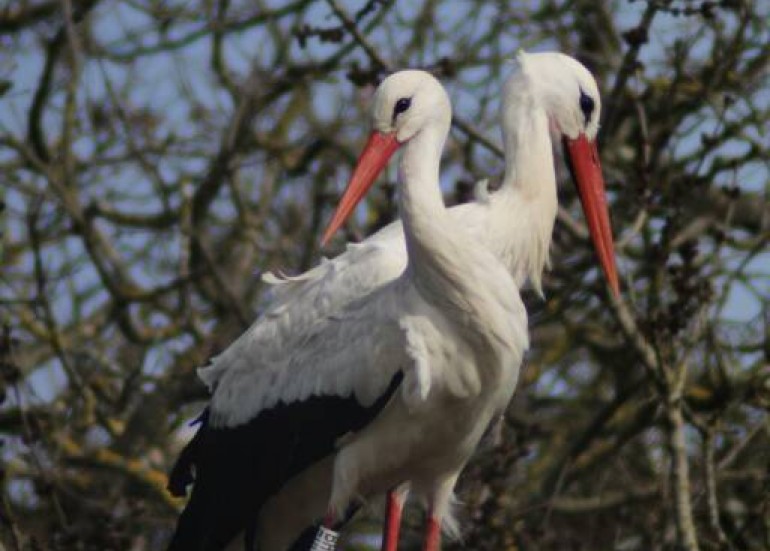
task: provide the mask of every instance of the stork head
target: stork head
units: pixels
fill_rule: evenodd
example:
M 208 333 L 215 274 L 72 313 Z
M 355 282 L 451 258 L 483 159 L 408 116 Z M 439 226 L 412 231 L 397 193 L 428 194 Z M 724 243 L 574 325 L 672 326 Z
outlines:
M 510 78 L 506 84 L 505 98 L 511 98 L 514 87 L 519 86 L 521 77 L 527 79 L 530 89 L 547 114 L 552 132 L 560 137 L 577 140 L 581 135 L 594 142 L 598 133 L 601 110 L 601 100 L 596 80 L 586 67 L 572 57 L 556 52 L 532 53 L 519 52 L 518 57 L 519 71 Z
M 375 132 L 392 135 L 401 145 L 410 140 L 421 130 L 429 126 L 435 126 L 442 131 L 448 131 L 451 121 L 451 104 L 445 89 L 436 78 L 426 72 L 418 70 L 403 70 L 395 73 L 384 79 L 375 92 L 372 113 L 372 127 Z
M 619 295 L 619 285 L 603 177 L 596 143 L 601 109 L 601 102 L 597 84 L 593 76 L 580 62 L 569 56 L 555 52 L 527 54 L 521 51 L 518 56 L 519 69 L 506 82 L 503 99 L 502 116 L 504 125 L 519 123 L 513 111 L 521 101 L 530 102 L 543 109 L 547 117 L 552 136 L 562 142 L 570 172 L 577 187 L 593 243 L 610 287 L 615 295 Z
M 382 82 L 375 93 L 372 114 L 372 133 L 357 163 L 346 190 L 322 239 L 322 244 L 326 243 L 353 211 L 397 149 L 428 129 L 444 137 L 448 132 L 451 121 L 451 103 L 442 85 L 429 73 L 416 70 L 405 70 L 392 74 Z

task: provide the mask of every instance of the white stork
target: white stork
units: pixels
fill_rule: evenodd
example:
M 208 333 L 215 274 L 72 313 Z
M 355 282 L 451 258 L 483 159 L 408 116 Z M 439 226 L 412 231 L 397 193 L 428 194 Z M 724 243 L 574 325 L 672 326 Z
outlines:
M 455 274 L 460 280 L 445 279 L 438 270 L 445 262 L 458 263 L 466 257 L 421 255 L 426 269 L 418 264 L 397 280 L 407 261 L 400 225 L 392 225 L 339 257 L 298 277 L 279 283 L 274 304 L 242 337 L 200 373 L 215 391 L 211 406 L 195 439 L 183 452 L 173 472 L 170 488 L 179 495 L 192 479 L 191 467 L 195 467 L 197 478 L 193 496 L 180 521 L 172 548 L 219 549 L 241 529 L 256 525 L 247 535 L 264 551 L 285 550 L 305 525 L 319 517 L 331 490 L 333 466 L 349 461 L 377 429 L 398 414 L 395 402 L 413 408 L 444 390 L 451 396 L 485 391 L 486 369 L 479 373 L 476 346 L 492 334 L 459 333 L 451 312 L 468 307 L 490 275 L 479 264 Z M 562 54 L 520 54 L 518 71 L 509 79 L 504 96 L 503 122 L 506 147 L 506 175 L 502 188 L 486 200 L 444 211 L 436 189 L 429 195 L 454 244 L 469 242 L 454 229 L 460 226 L 502 259 L 519 286 L 528 276 L 538 289 L 557 208 L 549 127 L 564 138 L 603 267 L 615 292 L 617 287 L 610 230 L 604 202 L 601 173 L 594 145 L 600 102 L 595 81 L 581 64 Z M 427 316 L 410 314 L 420 304 L 429 304 L 436 287 L 419 281 L 459 285 L 478 270 L 471 281 L 470 294 L 454 293 L 432 297 L 441 304 L 447 332 L 432 336 L 455 349 L 444 359 L 458 361 L 461 348 L 466 353 L 463 367 L 417 361 L 421 354 L 435 353 L 433 341 L 412 337 L 423 334 L 410 327 Z M 442 517 L 454 478 L 448 477 L 441 496 L 430 492 L 424 476 L 379 477 L 376 484 L 366 480 L 365 471 L 351 470 L 345 482 L 368 496 L 408 480 L 435 502 L 434 515 Z M 409 141 L 402 165 L 403 182 L 437 170 L 439 146 L 429 155 L 419 151 L 427 139 Z M 454 410 L 447 419 L 472 417 L 475 429 L 453 453 L 465 459 L 490 413 L 504 406 L 488 403 L 479 418 Z M 419 104 L 389 120 L 406 133 L 419 124 L 434 123 Z M 369 456 L 372 463 L 396 461 L 394 451 L 409 445 L 410 428 L 416 422 L 411 416 L 398 431 L 399 439 L 380 456 Z M 526 319 L 518 312 L 518 348 L 503 372 L 514 380 L 526 340 Z M 388 550 L 395 549 L 400 506 L 404 492 L 390 499 Z M 349 496 L 339 489 L 340 468 L 334 469 L 336 515 Z M 386 96 L 381 90 L 376 104 L 382 119 Z M 514 287 L 509 304 L 521 305 Z M 447 427 L 444 419 L 441 429 L 429 435 L 461 427 Z M 437 165 L 430 171 L 421 166 L 431 160 Z M 408 290 L 423 301 L 407 300 Z M 393 342 L 407 347 L 395 354 Z M 463 323 L 475 323 L 472 316 L 463 316 Z M 423 227 L 418 220 L 406 229 Z M 497 299 L 501 288 L 491 289 Z

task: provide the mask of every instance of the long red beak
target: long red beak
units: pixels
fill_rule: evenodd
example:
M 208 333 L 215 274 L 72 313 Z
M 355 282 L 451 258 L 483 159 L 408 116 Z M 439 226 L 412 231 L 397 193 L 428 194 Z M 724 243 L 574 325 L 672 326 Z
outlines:
M 564 137 L 563 141 L 572 175 L 577 187 L 582 205 L 587 221 L 592 240 L 605 275 L 614 295 L 619 297 L 619 284 L 615 260 L 614 246 L 607 205 L 604 182 L 597 147 L 595 141 L 590 141 L 582 134 L 575 140 Z
M 367 192 L 388 161 L 401 144 L 397 140 L 394 133 L 387 134 L 377 131 L 373 131 L 357 163 L 348 185 L 328 226 L 322 238 L 322 246 L 326 244 L 333 235 L 346 220 Z

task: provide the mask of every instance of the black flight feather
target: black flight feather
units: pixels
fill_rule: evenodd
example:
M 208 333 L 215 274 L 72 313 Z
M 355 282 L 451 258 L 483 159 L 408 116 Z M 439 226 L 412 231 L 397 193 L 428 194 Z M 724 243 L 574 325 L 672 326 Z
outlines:
M 200 427 L 194 437 L 182 451 L 169 476 L 168 490 L 175 496 L 185 496 L 187 485 L 193 484 L 192 495 L 178 521 L 175 533 L 168 547 L 169 551 L 217 551 L 225 548 L 238 533 L 245 532 L 248 540 L 253 540 L 253 532 L 261 507 L 292 478 L 333 452 L 336 440 L 348 432 L 361 430 L 373 420 L 385 406 L 404 378 L 400 371 L 393 378 L 385 393 L 372 405 L 364 407 L 352 396 L 313 396 L 303 401 L 277 404 L 274 408 L 262 411 L 252 420 L 234 427 L 211 427 L 207 409 L 200 417 Z

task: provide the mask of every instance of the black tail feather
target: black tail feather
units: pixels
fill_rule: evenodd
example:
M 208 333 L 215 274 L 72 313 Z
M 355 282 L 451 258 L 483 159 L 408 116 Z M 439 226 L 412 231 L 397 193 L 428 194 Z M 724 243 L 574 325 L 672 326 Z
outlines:
M 316 396 L 289 404 L 280 403 L 245 424 L 234 427 L 211 427 L 207 410 L 200 418 L 201 426 L 191 441 L 182 451 L 170 473 L 168 487 L 172 495 L 183 496 L 192 481 L 193 489 L 189 502 L 179 519 L 175 533 L 169 546 L 169 551 L 218 551 L 225 548 L 239 532 L 245 532 L 252 541 L 256 520 L 264 503 L 290 479 L 333 452 L 336 440 L 348 432 L 360 430 L 373 420 L 386 404 L 402 380 L 402 373 L 397 373 L 387 390 L 375 403 L 368 407 L 361 406 L 354 397 Z
M 169 474 L 167 488 L 173 497 L 185 497 L 187 494 L 187 487 L 194 482 L 194 473 L 196 461 L 203 438 L 203 431 L 199 430 L 185 447 L 181 451 L 173 467 Z M 207 424 L 209 411 L 207 407 L 196 420 L 190 425 L 199 423 L 203 425 Z

